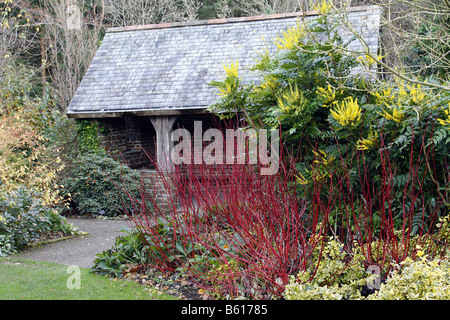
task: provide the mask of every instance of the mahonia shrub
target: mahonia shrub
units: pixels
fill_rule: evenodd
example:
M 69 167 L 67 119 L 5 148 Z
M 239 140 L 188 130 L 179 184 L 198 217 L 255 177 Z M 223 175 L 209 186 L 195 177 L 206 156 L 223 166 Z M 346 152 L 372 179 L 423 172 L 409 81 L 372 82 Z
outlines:
M 111 216 L 115 216 L 119 214 L 124 214 L 124 208 L 132 206 L 129 203 L 130 199 L 139 195 L 140 178 L 138 173 L 125 165 L 107 156 L 96 154 L 86 154 L 78 157 L 73 163 L 73 168 L 66 178 L 63 182 L 64 187 L 63 192 L 71 197 L 71 205 L 81 214 L 99 214 Z
M 357 77 L 351 76 L 351 72 L 358 64 L 357 59 L 337 47 L 347 47 L 350 41 L 344 42 L 339 34 L 340 22 L 334 17 L 323 15 L 304 24 L 299 22 L 296 26 L 282 32 L 274 44 L 277 48 L 275 55 L 270 55 L 268 51 L 261 55 L 260 59 L 253 68 L 262 78 L 260 83 L 249 83 L 240 77 L 237 62 L 225 67 L 226 76 L 224 80 L 210 83 L 218 89 L 220 98 L 210 109 L 215 112 L 219 112 L 219 116 L 225 118 L 234 117 L 236 111 L 241 112 L 247 122 L 254 127 L 281 128 L 283 141 L 286 147 L 299 147 L 303 154 L 310 148 L 314 148 L 314 139 L 330 139 L 333 133 L 327 120 L 329 112 L 324 106 L 334 106 L 336 101 L 340 101 L 344 104 L 350 99 L 362 101 L 365 99 L 364 90 L 366 84 Z M 328 101 L 323 101 L 316 92 L 327 87 L 334 89 Z M 361 116 L 357 111 L 354 118 L 348 120 L 352 125 L 356 125 Z M 324 39 L 319 43 L 314 36 Z
M 447 214 L 450 203 L 449 147 L 450 141 L 450 95 L 448 91 L 430 89 L 415 83 L 406 83 L 397 79 L 378 85 L 366 80 L 363 70 L 376 68 L 378 59 L 367 56 L 358 57 L 345 51 L 350 41 L 345 43 L 339 35 L 340 21 L 327 13 L 328 7 L 324 1 L 319 11 L 321 15 L 316 19 L 285 30 L 275 42 L 277 50 L 275 54 L 264 53 L 253 69 L 261 75 L 261 83 L 249 83 L 240 78 L 237 61 L 225 67 L 225 79 L 211 83 L 219 90 L 220 99 L 210 108 L 224 118 L 233 116 L 239 111 L 248 125 L 255 128 L 279 128 L 286 149 L 297 157 L 298 183 L 304 187 L 299 189 L 299 196 L 307 199 L 316 193 L 317 185 L 323 185 L 321 197 L 325 200 L 330 197 L 338 197 L 343 191 L 331 186 L 332 181 L 330 172 L 334 170 L 334 177 L 345 176 L 355 199 L 359 199 L 366 190 L 362 187 L 371 185 L 374 206 L 370 209 L 380 215 L 388 204 L 379 197 L 384 191 L 382 187 L 389 183 L 394 192 L 388 210 L 395 213 L 394 218 L 395 227 L 400 228 L 404 222 L 402 213 L 409 211 L 414 212 L 415 220 L 409 231 L 413 234 L 426 231 L 430 224 L 422 224 L 422 220 L 432 221 L 434 215 L 443 216 Z M 348 205 L 353 206 L 353 200 L 346 199 Z M 391 172 L 390 177 L 384 173 Z

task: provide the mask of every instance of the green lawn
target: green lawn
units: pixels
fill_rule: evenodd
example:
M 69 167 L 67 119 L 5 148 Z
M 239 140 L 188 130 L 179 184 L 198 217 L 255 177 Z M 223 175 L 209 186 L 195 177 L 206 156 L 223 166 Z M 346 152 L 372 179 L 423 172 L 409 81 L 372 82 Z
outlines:
M 149 289 L 134 282 L 120 279 L 115 281 L 110 278 L 97 275 L 89 272 L 89 269 L 70 270 L 66 265 L 20 259 L 8 258 L 0 258 L 0 300 L 19 300 L 23 299 L 30 300 L 119 300 L 171 300 L 176 298 L 165 294 L 157 295 L 152 295 Z

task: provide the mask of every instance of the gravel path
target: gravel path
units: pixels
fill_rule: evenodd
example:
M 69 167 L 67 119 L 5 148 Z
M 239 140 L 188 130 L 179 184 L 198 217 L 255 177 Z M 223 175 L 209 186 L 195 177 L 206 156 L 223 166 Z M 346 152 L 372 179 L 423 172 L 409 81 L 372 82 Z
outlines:
M 14 257 L 41 261 L 60 263 L 67 265 L 76 265 L 82 268 L 90 268 L 98 253 L 100 253 L 114 245 L 117 236 L 121 235 L 120 231 L 122 227 L 130 227 L 129 221 L 125 220 L 106 220 L 83 218 L 67 218 L 67 221 L 77 227 L 81 231 L 87 232 L 88 235 L 71 239 L 59 241 L 51 244 L 43 245 L 31 248 L 14 255 Z

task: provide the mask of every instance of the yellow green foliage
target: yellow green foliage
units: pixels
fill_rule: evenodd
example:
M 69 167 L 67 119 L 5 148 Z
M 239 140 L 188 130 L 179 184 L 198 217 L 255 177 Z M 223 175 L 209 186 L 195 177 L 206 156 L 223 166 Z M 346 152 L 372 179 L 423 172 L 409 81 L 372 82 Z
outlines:
M 264 82 L 262 82 L 260 86 L 255 89 L 260 91 L 264 90 L 268 90 L 271 92 L 276 92 L 276 90 L 278 87 L 278 85 L 276 77 L 272 75 L 264 75 L 263 78 L 264 78 Z
M 430 259 L 422 253 L 418 252 L 419 259 L 413 260 L 409 257 L 399 264 L 395 265 L 395 269 L 390 274 L 385 284 L 381 284 L 380 289 L 367 298 L 371 300 L 445 300 L 450 299 L 450 264 L 448 259 Z
M 390 107 L 388 111 L 384 111 L 382 114 L 382 116 L 388 120 L 394 121 L 397 122 L 401 122 L 403 118 L 404 115 L 403 111 L 398 108 L 394 107 Z
M 323 105 L 321 106 L 325 107 L 329 107 L 337 103 L 337 93 L 334 88 L 331 87 L 331 85 L 327 85 L 327 88 L 318 87 L 316 91 L 316 95 L 317 94 L 319 98 L 321 98 Z M 341 96 L 343 92 L 343 90 L 342 89 L 340 92 Z
M 450 216 L 447 215 L 447 216 L 439 218 L 439 222 L 435 225 L 438 229 L 436 233 L 436 240 L 441 243 L 449 243 L 450 241 Z
M 370 93 L 376 98 L 376 103 L 385 106 L 396 106 L 398 107 L 408 105 L 419 105 L 428 100 L 427 92 L 422 89 L 420 85 L 411 85 L 399 84 L 397 91 L 392 88 L 381 89 Z
M 219 87 L 218 88 L 220 92 L 219 95 L 223 97 L 226 97 L 232 94 L 236 89 L 239 83 L 238 75 L 238 69 L 239 65 L 237 60 L 236 62 L 225 65 L 223 67 L 226 73 L 226 79 L 223 85 Z
M 448 259 L 449 250 L 444 257 L 429 258 L 426 253 L 437 243 L 448 243 L 450 236 L 450 216 L 440 217 L 436 227 L 436 233 L 432 235 L 416 236 L 412 237 L 408 247 L 404 246 L 403 242 L 399 241 L 399 251 L 408 252 L 407 257 L 400 263 L 386 261 L 381 267 L 385 272 L 391 265 L 391 270 L 385 282 L 373 293 L 365 298 L 360 294 L 362 286 L 373 282 L 375 275 L 369 275 L 364 267 L 365 257 L 360 251 L 360 246 L 356 245 L 355 249 L 345 251 L 344 246 L 335 239 L 329 240 L 324 246 L 322 256 L 319 262 L 320 244 L 316 246 L 311 256 L 311 260 L 307 269 L 296 276 L 291 276 L 290 283 L 285 287 L 284 298 L 288 300 L 329 300 L 352 299 L 385 300 L 405 300 L 450 299 L 450 263 Z M 380 257 L 385 246 L 383 242 L 375 243 L 371 245 L 373 258 Z M 402 233 L 399 229 L 395 235 L 400 238 Z M 318 239 L 312 236 L 312 240 Z M 392 260 L 388 253 L 388 259 Z
M 212 268 L 208 273 L 208 278 L 210 279 L 213 289 L 210 293 L 217 299 L 224 299 L 237 298 L 229 295 L 229 293 L 225 295 L 220 294 L 221 290 L 220 289 L 220 285 L 229 281 L 231 282 L 236 281 L 234 275 L 239 273 L 239 265 L 237 261 L 233 259 L 229 259 L 224 261 L 218 262 L 216 267 Z M 224 249 L 228 249 L 225 246 Z
M 18 113 L 14 116 L 10 117 L 0 117 L 0 176 L 1 186 L 4 191 L 9 191 L 24 187 L 37 192 L 41 194 L 43 201 L 47 204 L 57 204 L 60 200 L 57 191 L 60 187 L 56 182 L 58 173 L 62 170 L 64 166 L 59 157 L 50 157 L 43 137 L 26 122 Z
M 286 285 L 283 295 L 286 300 L 330 300 L 353 299 L 361 299 L 360 289 L 372 278 L 366 271 L 364 264 L 365 258 L 356 245 L 355 248 L 345 249 L 343 244 L 335 239 L 332 239 L 327 241 L 321 254 L 320 244 L 316 246 L 312 254 L 312 258 L 306 270 L 299 273 L 296 277 L 292 276 L 288 285 Z
M 318 151 L 312 150 L 313 155 L 314 153 L 313 163 L 309 167 L 304 169 L 304 173 L 308 176 L 306 177 L 300 172 L 297 173 L 296 178 L 297 182 L 303 185 L 308 185 L 312 181 L 317 182 L 325 180 L 323 179 L 331 178 L 333 170 L 334 163 L 333 163 L 336 159 L 336 157 L 328 154 L 322 150 L 318 149 Z

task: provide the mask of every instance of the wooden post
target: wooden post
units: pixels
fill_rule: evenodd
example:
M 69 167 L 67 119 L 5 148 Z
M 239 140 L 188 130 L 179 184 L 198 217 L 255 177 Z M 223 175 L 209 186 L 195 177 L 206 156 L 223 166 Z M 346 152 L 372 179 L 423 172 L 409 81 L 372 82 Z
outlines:
M 157 162 L 160 169 L 166 172 L 171 172 L 175 169 L 171 158 L 171 149 L 172 143 L 170 140 L 170 135 L 171 131 L 176 119 L 176 116 L 157 116 L 155 117 L 150 117 L 150 121 L 151 121 L 155 129 L 156 133 L 156 140 Z

